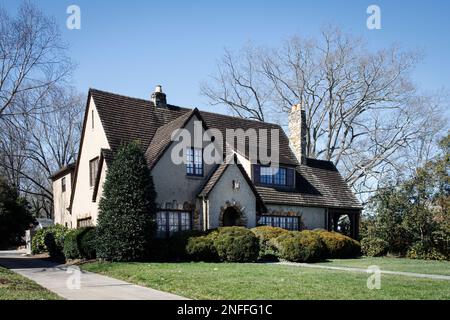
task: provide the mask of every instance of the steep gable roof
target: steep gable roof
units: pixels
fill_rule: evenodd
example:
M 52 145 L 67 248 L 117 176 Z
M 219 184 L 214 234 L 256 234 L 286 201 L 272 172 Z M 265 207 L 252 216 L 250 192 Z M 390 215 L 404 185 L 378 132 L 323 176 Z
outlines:
M 107 163 L 112 161 L 115 152 L 122 142 L 129 142 L 133 140 L 141 141 L 150 166 L 154 165 L 171 142 L 170 137 L 174 130 L 183 127 L 191 116 L 195 113 L 202 119 L 206 127 L 219 129 L 222 133 L 225 141 L 226 129 L 267 129 L 269 134 L 268 144 L 270 148 L 270 129 L 279 129 L 280 149 L 280 163 L 296 167 L 296 190 L 292 191 L 280 190 L 275 188 L 260 186 L 256 186 L 256 191 L 265 203 L 270 203 L 337 208 L 349 208 L 360 209 L 361 205 L 333 164 L 329 161 L 307 159 L 307 165 L 300 165 L 289 147 L 289 141 L 285 133 L 279 125 L 234 117 L 225 115 L 170 105 L 163 108 L 157 108 L 148 100 L 133 98 L 94 89 L 90 89 L 89 94 L 93 99 L 106 134 L 111 150 L 102 150 L 103 157 Z M 211 176 L 204 188 L 210 183 L 214 186 L 214 180 Z M 213 174 L 220 175 L 220 165 Z

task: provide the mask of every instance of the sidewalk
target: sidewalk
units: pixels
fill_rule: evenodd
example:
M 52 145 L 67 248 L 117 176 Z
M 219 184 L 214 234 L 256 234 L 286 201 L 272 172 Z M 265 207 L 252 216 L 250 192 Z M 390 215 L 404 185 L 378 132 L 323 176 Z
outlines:
M 62 265 L 49 261 L 25 256 L 23 252 L 17 251 L 0 251 L 0 265 L 36 282 L 43 287 L 57 294 L 66 299 L 73 300 L 184 300 L 186 298 L 172 294 L 136 285 L 130 283 L 94 273 L 83 271 L 79 272 L 70 268 L 70 266 Z M 78 274 L 80 276 L 79 281 L 79 289 L 75 289 L 78 279 L 77 279 Z
M 361 268 L 349 267 L 327 266 L 318 264 L 304 263 L 297 263 L 284 261 L 282 262 L 275 262 L 274 264 L 286 265 L 300 267 L 313 268 L 324 269 L 345 271 L 356 272 L 367 273 L 367 269 Z M 423 278 L 438 280 L 446 280 L 450 281 L 450 276 L 447 275 L 429 274 L 416 273 L 408 272 L 392 271 L 380 269 L 380 272 L 383 274 L 397 275 L 410 277 Z

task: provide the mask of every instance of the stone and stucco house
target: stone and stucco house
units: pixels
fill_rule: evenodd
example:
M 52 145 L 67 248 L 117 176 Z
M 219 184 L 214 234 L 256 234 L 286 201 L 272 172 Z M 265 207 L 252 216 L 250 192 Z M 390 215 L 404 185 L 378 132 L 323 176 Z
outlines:
M 305 113 L 299 106 L 293 106 L 289 119 L 289 139 L 278 125 L 249 120 L 193 109 L 183 108 L 167 104 L 166 97 L 159 85 L 149 101 L 91 89 L 88 96 L 77 163 L 58 170 L 52 177 L 53 182 L 55 222 L 72 228 L 97 224 L 99 202 L 108 167 L 114 159 L 114 155 L 121 143 L 139 139 L 144 148 L 147 161 L 152 173 L 157 195 L 158 214 L 157 219 L 159 236 L 166 236 L 179 230 L 206 229 L 232 225 L 254 226 L 264 224 L 295 230 L 300 228 L 336 230 L 338 219 L 343 215 L 348 215 L 351 225 L 351 235 L 357 238 L 360 214 L 362 207 L 332 162 L 305 158 Z M 226 129 L 279 129 L 279 170 L 274 170 L 257 162 L 253 163 L 243 154 L 236 151 L 230 163 L 210 164 L 203 161 L 203 147 L 188 149 L 185 163 L 175 165 L 170 157 L 175 145 L 171 138 L 172 133 L 179 128 L 193 132 L 195 120 L 203 124 L 202 131 L 212 127 L 224 133 Z

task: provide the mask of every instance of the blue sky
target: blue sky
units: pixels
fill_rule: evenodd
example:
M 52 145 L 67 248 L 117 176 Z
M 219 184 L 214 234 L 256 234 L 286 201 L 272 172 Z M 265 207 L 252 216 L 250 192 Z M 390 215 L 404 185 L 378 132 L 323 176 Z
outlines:
M 194 106 L 204 109 L 210 108 L 199 92 L 200 82 L 214 72 L 216 60 L 220 58 L 225 47 L 237 50 L 250 41 L 263 45 L 276 45 L 291 35 L 316 36 L 324 24 L 332 23 L 339 26 L 344 30 L 364 37 L 371 48 L 381 48 L 397 42 L 404 49 L 419 49 L 425 52 L 425 58 L 414 74 L 414 81 L 426 90 L 447 88 L 450 81 L 450 43 L 448 33 L 450 29 L 450 1 L 381 1 L 377 0 L 329 1 L 211 1 L 198 0 L 184 1 L 129 1 L 41 0 L 36 3 L 46 13 L 54 16 L 61 28 L 64 39 L 70 46 L 70 55 L 78 65 L 74 78 L 74 85 L 84 93 L 91 87 L 147 99 L 157 83 L 161 84 L 168 97 L 169 103 L 185 106 Z M 382 10 L 382 30 L 368 30 L 366 26 L 367 6 L 376 3 Z M 68 30 L 65 26 L 67 16 L 66 9 L 71 3 L 81 7 L 81 30 Z M 1 4 L 13 13 L 20 1 L 14 0 L 0 0 Z

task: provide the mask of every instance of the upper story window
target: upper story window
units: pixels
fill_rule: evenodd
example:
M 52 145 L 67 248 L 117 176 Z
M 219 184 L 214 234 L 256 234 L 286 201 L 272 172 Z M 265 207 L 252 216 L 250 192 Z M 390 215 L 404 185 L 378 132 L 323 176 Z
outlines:
M 65 192 L 66 190 L 66 177 L 62 177 L 61 182 L 61 188 L 62 192 Z
M 203 176 L 203 150 L 199 148 L 188 148 L 186 154 L 186 173 L 187 175 L 198 176 Z
M 286 184 L 286 168 L 277 167 L 261 167 L 260 172 L 261 182 L 262 184 L 277 185 L 285 186 Z
M 99 158 L 97 157 L 89 161 L 89 175 L 90 185 L 91 187 L 94 186 L 96 177 L 97 175 L 99 160 Z
M 92 110 L 91 113 L 91 128 L 94 129 L 94 110 Z
M 277 186 L 293 188 L 294 186 L 294 171 L 292 168 L 263 166 L 259 165 L 253 165 L 253 179 L 256 184 L 272 186 Z

